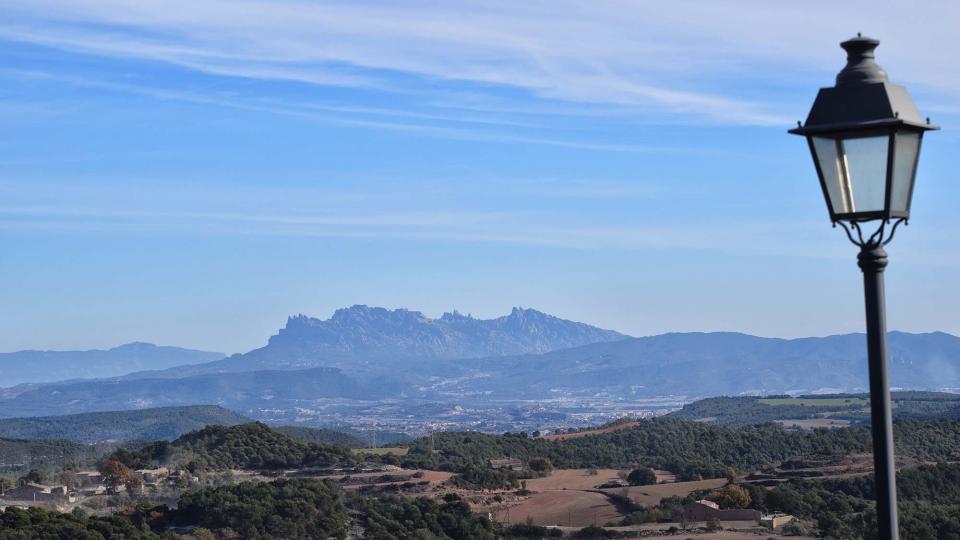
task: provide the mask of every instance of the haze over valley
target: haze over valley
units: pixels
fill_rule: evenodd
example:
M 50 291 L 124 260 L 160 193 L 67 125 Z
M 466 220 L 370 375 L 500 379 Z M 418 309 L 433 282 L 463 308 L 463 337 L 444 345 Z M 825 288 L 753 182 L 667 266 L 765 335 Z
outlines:
M 866 352 L 862 333 L 799 339 L 765 338 L 734 333 L 678 333 L 636 338 L 521 307 L 500 318 L 483 320 L 453 312 L 433 320 L 416 311 L 357 306 L 337 310 L 327 321 L 300 315 L 291 318 L 263 347 L 233 356 L 135 343 L 106 351 L 6 353 L 0 356 L 0 377 L 13 383 L 0 390 L 0 418 L 9 418 L 196 405 L 217 405 L 249 418 L 270 422 L 421 433 L 451 429 L 476 429 L 490 432 L 546 430 L 591 425 L 625 416 L 642 417 L 665 414 L 694 399 L 719 395 L 811 394 L 833 392 L 863 392 L 866 387 Z M 917 334 L 891 332 L 891 384 L 900 389 L 949 391 L 960 387 L 960 338 L 943 333 Z M 73 373 L 59 382 L 49 380 L 54 373 Z

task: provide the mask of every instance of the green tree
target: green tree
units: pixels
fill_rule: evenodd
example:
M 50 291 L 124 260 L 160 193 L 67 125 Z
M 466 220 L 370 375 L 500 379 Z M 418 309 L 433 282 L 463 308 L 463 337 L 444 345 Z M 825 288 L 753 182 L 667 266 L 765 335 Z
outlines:
M 732 484 L 736 481 L 737 474 L 736 469 L 728 465 L 725 469 L 724 474 L 728 482 Z
M 752 500 L 748 490 L 742 487 L 734 484 L 728 484 L 721 489 L 711 494 L 709 498 L 718 504 L 721 508 L 728 509 L 741 509 L 750 507 Z
M 103 478 L 104 484 L 108 487 L 117 490 L 120 486 L 124 486 L 127 490 L 132 492 L 140 486 L 141 482 L 138 476 L 128 467 L 119 461 L 112 459 L 108 459 L 101 463 L 98 469 Z
M 39 470 L 35 469 L 30 469 L 28 473 L 22 476 L 18 480 L 18 484 L 22 485 L 28 483 L 35 483 L 40 484 L 44 482 L 44 475 Z
M 549 476 L 553 470 L 553 464 L 549 458 L 539 457 L 535 457 L 528 462 L 530 469 L 536 472 L 540 476 Z
M 629 484 L 633 486 L 649 485 L 656 484 L 657 481 L 655 472 L 651 469 L 646 467 L 642 467 L 633 470 L 627 475 L 626 479 Z

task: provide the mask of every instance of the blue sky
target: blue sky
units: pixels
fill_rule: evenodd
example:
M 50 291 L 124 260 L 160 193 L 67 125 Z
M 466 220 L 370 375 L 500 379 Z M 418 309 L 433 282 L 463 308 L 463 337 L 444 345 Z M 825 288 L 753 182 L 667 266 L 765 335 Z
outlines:
M 336 308 L 357 303 L 417 309 L 432 317 L 453 309 L 489 318 L 521 305 L 639 336 L 671 331 L 729 330 L 788 337 L 859 331 L 863 327 L 861 285 L 853 247 L 830 226 L 804 142 L 784 132 L 805 115 L 819 86 L 828 86 L 844 62 L 838 43 L 859 31 L 882 40 L 877 59 L 895 82 L 907 85 L 922 112 L 945 128 L 925 141 L 911 223 L 889 248 L 888 299 L 892 329 L 960 332 L 956 209 L 960 73 L 953 69 L 960 9 L 951 3 L 831 2 L 379 2 L 38 0 L 0 3 L 0 300 L 0 350 L 93 348 L 140 340 L 236 353 L 261 345 L 293 313 L 327 317 Z

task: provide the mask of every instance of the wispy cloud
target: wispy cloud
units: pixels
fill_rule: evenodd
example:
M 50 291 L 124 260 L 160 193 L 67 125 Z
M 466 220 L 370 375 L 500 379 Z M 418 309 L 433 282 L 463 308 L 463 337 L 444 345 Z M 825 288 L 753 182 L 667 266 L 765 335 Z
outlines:
M 465 82 L 522 90 L 539 99 L 622 106 L 646 115 L 672 114 L 712 122 L 746 124 L 783 124 L 786 118 L 769 103 L 713 88 L 709 78 L 744 72 L 701 49 L 723 41 L 727 36 L 700 32 L 697 43 L 689 42 L 694 24 L 684 23 L 676 16 L 690 6 L 667 10 L 630 3 L 533 2 L 520 4 L 503 2 L 425 2 L 383 3 L 267 1 L 130 3 L 109 0 L 74 2 L 40 0 L 7 8 L 7 23 L 0 27 L 0 37 L 85 53 L 161 61 L 215 74 L 405 92 Z M 417 79 L 402 81 L 392 75 L 405 73 Z M 744 10 L 732 10 L 725 20 Z
M 485 130 L 477 127 L 533 128 L 526 133 L 557 132 L 556 128 L 545 129 L 540 125 L 488 115 L 474 115 L 427 113 L 381 108 L 333 105 L 311 102 L 225 95 L 93 79 L 86 77 L 68 76 L 36 70 L 0 70 L 0 74 L 27 79 L 55 81 L 68 84 L 151 97 L 158 99 L 298 117 L 325 123 L 412 133 L 433 138 L 513 144 L 518 143 L 588 150 L 631 153 L 711 153 L 715 150 L 604 142 L 596 140 L 584 140 L 571 137 L 563 138 L 540 135 L 526 135 L 516 130 Z M 394 118 L 412 120 L 404 122 Z
M 339 104 L 316 104 L 315 110 L 497 125 L 528 124 L 515 115 L 527 116 L 541 109 L 577 114 L 625 115 L 637 121 L 785 126 L 806 112 L 799 100 L 782 103 L 776 97 L 786 91 L 810 93 L 812 77 L 825 86 L 843 61 L 834 43 L 860 30 L 884 39 L 880 58 L 897 79 L 909 80 L 938 99 L 944 112 L 960 106 L 960 75 L 941 68 L 950 62 L 948 43 L 960 14 L 960 6 L 942 2 L 914 5 L 857 1 L 838 4 L 824 0 L 796 3 L 744 1 L 639 3 L 622 0 L 525 2 L 459 0 L 454 2 L 373 2 L 273 0 L 173 0 L 158 2 L 35 0 L 31 2 L 0 4 L 0 39 L 36 44 L 79 53 L 166 63 L 213 75 L 302 83 L 418 97 L 424 111 L 411 111 L 409 107 L 352 110 Z M 513 116 L 451 115 L 452 109 L 510 112 Z M 504 100 L 502 92 L 517 93 Z

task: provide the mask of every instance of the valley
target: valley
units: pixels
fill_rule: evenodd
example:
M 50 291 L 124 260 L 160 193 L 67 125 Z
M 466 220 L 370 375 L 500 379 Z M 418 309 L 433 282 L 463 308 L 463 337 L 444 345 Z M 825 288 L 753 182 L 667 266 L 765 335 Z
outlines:
M 84 527 L 130 538 L 217 538 L 332 537 L 391 539 L 428 529 L 439 538 L 630 538 L 687 535 L 698 538 L 815 537 L 862 537 L 869 531 L 871 510 L 867 485 L 872 474 L 867 396 L 862 393 L 862 335 L 782 340 L 727 333 L 675 334 L 636 338 L 520 308 L 501 318 L 480 320 L 454 313 L 433 320 L 413 311 L 352 306 L 326 320 L 295 316 L 264 347 L 244 354 L 185 364 L 91 378 L 27 382 L 0 390 L 0 506 L 7 506 L 0 518 L 23 520 L 26 507 L 44 508 L 47 513 L 32 515 L 37 527 Z M 948 510 L 960 502 L 960 493 L 931 494 L 925 486 L 960 473 L 960 394 L 941 391 L 960 386 L 949 373 L 929 376 L 947 358 L 960 357 L 960 339 L 944 334 L 890 334 L 894 375 L 913 389 L 893 392 L 898 467 L 906 485 L 904 522 L 915 527 L 919 519 L 953 530 Z M 400 535 L 397 516 L 410 516 L 413 507 L 422 518 Z M 220 507 L 227 500 L 236 501 L 245 511 Z M 290 500 L 309 511 L 289 514 Z M 116 352 L 109 352 L 107 369 L 117 364 Z

